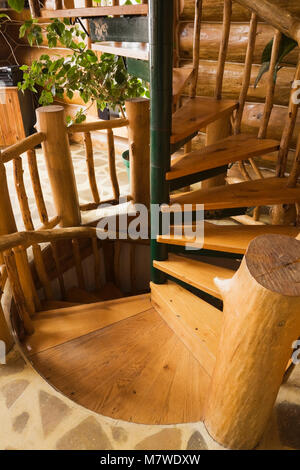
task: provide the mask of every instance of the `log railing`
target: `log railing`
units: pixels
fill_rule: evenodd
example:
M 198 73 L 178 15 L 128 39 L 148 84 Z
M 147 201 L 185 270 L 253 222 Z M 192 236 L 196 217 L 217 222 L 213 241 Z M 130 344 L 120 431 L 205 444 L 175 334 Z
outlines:
M 87 172 L 91 191 L 93 198 L 93 202 L 82 205 L 79 206 L 82 211 L 86 211 L 98 208 L 101 203 L 109 203 L 113 204 L 119 203 L 120 191 L 116 168 L 115 150 L 114 141 L 113 129 L 128 126 L 129 122 L 127 119 L 122 118 L 108 121 L 85 122 L 80 124 L 74 124 L 67 129 L 67 132 L 71 134 L 78 133 L 82 133 L 84 136 L 84 141 L 86 156 Z M 91 131 L 106 130 L 107 134 L 108 162 L 110 178 L 113 191 L 113 198 L 108 201 L 101 201 L 98 187 L 95 172 L 94 157 L 92 140 L 91 135 Z

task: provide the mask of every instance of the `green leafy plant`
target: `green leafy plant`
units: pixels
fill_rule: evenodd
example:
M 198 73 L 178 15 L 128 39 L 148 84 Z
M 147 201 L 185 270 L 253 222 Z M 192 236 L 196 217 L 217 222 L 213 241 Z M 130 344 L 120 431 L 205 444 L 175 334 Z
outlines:
M 279 47 L 278 56 L 274 73 L 274 82 L 276 82 L 277 78 L 278 71 L 282 68 L 281 64 L 284 58 L 294 49 L 298 46 L 297 42 L 291 38 L 283 34 L 282 35 Z M 264 50 L 262 54 L 262 58 L 261 60 L 262 64 L 260 68 L 259 72 L 254 85 L 254 88 L 256 88 L 263 75 L 269 71 L 270 67 L 271 58 L 273 45 L 274 40 L 272 39 L 267 45 Z
M 25 0 L 8 0 L 8 3 L 10 7 L 18 12 L 21 12 L 24 8 Z
M 120 107 L 121 111 L 126 99 L 148 95 L 146 84 L 139 79 L 128 74 L 122 58 L 109 54 L 102 54 L 100 58 L 86 46 L 84 40 L 86 36 L 78 24 L 71 25 L 69 19 L 60 20 L 55 18 L 49 25 L 38 24 L 37 20 L 32 19 L 24 22 L 19 31 L 20 37 L 27 36 L 30 45 L 35 44 L 39 46 L 43 43 L 43 35 L 45 35 L 49 48 L 53 48 L 61 45 L 70 50 L 70 54 L 65 57 L 52 58 L 47 54 L 43 54 L 29 66 L 24 65 L 20 68 L 23 72 L 23 82 L 18 84 L 22 91 L 28 89 L 37 94 L 39 86 L 41 90 L 39 101 L 40 105 L 48 105 L 54 102 L 55 97 L 63 98 L 65 92 L 69 100 L 78 91 L 84 103 L 96 103 L 100 109 L 104 109 L 107 103 L 113 108 Z M 83 108 L 76 115 L 75 122 L 82 122 L 86 118 Z M 71 117 L 67 122 L 72 123 Z

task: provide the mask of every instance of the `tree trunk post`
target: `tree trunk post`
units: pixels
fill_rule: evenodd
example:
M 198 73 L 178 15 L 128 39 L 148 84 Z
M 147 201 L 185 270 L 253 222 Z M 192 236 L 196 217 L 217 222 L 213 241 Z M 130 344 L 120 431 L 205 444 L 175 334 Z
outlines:
M 57 213 L 61 218 L 60 226 L 64 227 L 73 227 L 81 225 L 81 218 L 78 195 L 70 149 L 64 114 L 64 107 L 52 105 L 43 107 L 37 109 L 37 129 L 46 134 L 46 139 L 42 144 L 44 154 L 47 166 L 49 179 L 51 186 Z
M 230 116 L 226 116 L 221 118 L 207 126 L 206 133 L 206 140 L 205 144 L 206 146 L 214 144 L 219 141 L 231 135 L 231 127 Z M 217 186 L 226 184 L 225 183 L 226 172 L 222 174 L 203 181 L 201 186 L 203 189 Z
M 205 425 L 211 436 L 222 445 L 231 449 L 252 449 L 259 443 L 271 414 L 288 362 L 291 357 L 293 342 L 300 337 L 300 242 L 290 237 L 277 235 L 264 235 L 252 241 L 238 271 L 230 280 L 215 280 L 222 294 L 224 302 L 224 323 L 215 367 L 205 413 Z
M 130 159 L 130 180 L 131 194 L 135 203 L 146 205 L 148 209 L 150 205 L 150 103 L 148 99 L 142 98 L 129 99 L 125 104 L 127 117 L 129 121 L 128 131 L 129 135 Z

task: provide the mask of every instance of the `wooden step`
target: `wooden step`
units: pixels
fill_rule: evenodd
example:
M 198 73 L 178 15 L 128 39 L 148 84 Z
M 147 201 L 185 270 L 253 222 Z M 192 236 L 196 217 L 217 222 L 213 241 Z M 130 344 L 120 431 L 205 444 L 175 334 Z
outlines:
M 150 294 L 142 295 L 104 302 L 100 302 L 96 303 L 40 312 L 32 318 L 34 323 L 35 333 L 25 339 L 24 347 L 28 352 L 31 355 L 70 341 L 80 336 L 86 335 L 92 332 L 103 328 L 147 310 L 151 309 Z
M 188 204 L 192 206 L 191 209 L 196 210 L 197 204 L 204 204 L 204 210 L 215 210 L 231 208 L 248 207 L 253 207 L 266 205 L 287 204 L 291 204 L 300 201 L 300 187 L 292 188 L 287 187 L 288 178 L 266 178 L 268 179 L 248 181 L 241 183 L 215 187 L 188 192 L 181 195 L 175 195 L 171 196 L 171 204 L 178 204 L 181 206 Z M 168 206 L 165 206 L 163 211 L 167 212 L 170 210 Z
M 168 325 L 178 336 L 198 361 L 207 373 L 211 376 L 215 365 L 217 352 L 221 333 L 223 315 L 220 311 L 175 283 L 169 281 L 165 284 L 159 285 L 151 283 L 151 300 L 152 304 Z
M 189 99 L 186 103 L 173 114 L 171 142 L 173 144 L 184 139 L 203 128 L 214 121 L 226 115 L 230 115 L 238 106 L 237 102 L 230 100 L 216 100 L 215 98 L 207 97 L 198 97 L 193 99 Z
M 179 280 L 213 296 L 220 299 L 222 298 L 219 291 L 214 282 L 214 278 L 229 279 L 233 277 L 235 271 L 222 267 L 213 265 L 173 254 L 169 254 L 169 257 L 167 261 L 154 261 L 153 266 L 157 269 Z
M 192 68 L 173 68 L 173 97 L 176 99 L 180 96 L 187 83 L 191 77 L 193 70 Z
M 222 167 L 231 163 L 242 160 L 246 160 L 260 155 L 278 150 L 280 144 L 278 141 L 267 139 L 258 139 L 253 136 L 245 134 L 239 134 L 241 135 L 231 136 L 214 144 L 197 151 L 192 152 L 176 158 L 172 160 L 171 171 L 166 174 L 166 179 L 169 181 L 189 175 L 206 171 L 210 169 Z
M 170 235 L 158 236 L 158 242 L 174 245 L 195 248 L 195 249 L 203 247 L 205 249 L 215 251 L 239 254 L 245 254 L 249 244 L 255 237 L 267 234 L 276 234 L 285 235 L 293 237 L 297 237 L 300 231 L 299 228 L 291 226 L 253 225 L 218 225 L 206 222 L 204 223 L 204 239 L 191 239 L 184 236 L 180 237 L 174 235 L 174 231 L 172 228 Z
M 149 46 L 147 43 L 135 42 L 122 42 L 104 41 L 102 42 L 97 42 L 92 44 L 92 50 L 116 55 L 124 57 L 134 58 L 147 61 L 149 58 Z

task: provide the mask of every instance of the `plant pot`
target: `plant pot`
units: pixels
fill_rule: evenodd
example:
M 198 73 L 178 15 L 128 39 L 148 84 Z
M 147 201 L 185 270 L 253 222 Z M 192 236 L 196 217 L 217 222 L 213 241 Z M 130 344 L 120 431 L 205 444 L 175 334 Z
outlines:
M 122 153 L 122 157 L 124 164 L 126 168 L 127 173 L 129 182 L 130 182 L 130 165 L 129 154 L 129 150 L 126 150 L 126 151 Z

